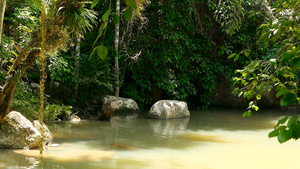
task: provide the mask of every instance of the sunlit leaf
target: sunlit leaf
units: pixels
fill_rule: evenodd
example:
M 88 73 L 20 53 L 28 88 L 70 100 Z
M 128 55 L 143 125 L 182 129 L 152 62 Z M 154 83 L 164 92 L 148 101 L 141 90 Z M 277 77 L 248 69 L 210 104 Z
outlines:
M 257 94 L 256 97 L 257 100 L 260 100 L 261 98 L 261 94 Z
M 246 50 L 245 52 L 244 50 L 244 54 L 247 58 L 248 57 L 251 51 L 252 50 Z
M 127 6 L 132 7 L 130 8 L 136 9 L 137 7 L 134 1 L 132 0 L 126 0 L 125 2 Z
M 229 59 L 235 57 L 236 54 L 234 54 L 236 53 L 232 54 L 227 58 Z
M 291 91 L 289 91 L 289 90 L 284 87 L 282 87 L 276 94 L 276 96 L 277 98 Z
M 107 56 L 108 54 L 108 50 L 104 45 L 100 45 L 97 49 L 97 55 L 98 55 L 100 59 L 104 60 Z
M 297 100 L 297 96 L 296 93 L 292 92 L 290 92 L 284 95 L 284 96 L 280 101 L 280 105 L 282 106 L 286 106 L 291 105 Z
M 243 115 L 243 117 L 247 117 L 245 116 L 251 117 L 252 113 L 252 112 L 253 111 L 250 110 L 246 111 Z
M 129 20 L 127 21 L 131 20 L 132 14 L 132 9 L 131 8 L 127 8 L 124 12 L 124 16 L 125 20 Z
M 239 55 L 235 55 L 234 60 L 235 61 L 237 61 L 239 59 Z
M 93 8 L 98 4 L 99 0 L 93 0 L 91 7 L 92 8 Z
M 259 109 L 259 107 L 257 106 L 253 106 L 253 109 L 256 111 L 260 110 Z
M 116 26 L 120 21 L 120 17 L 116 14 L 114 14 L 113 17 L 113 21 Z
M 101 21 L 106 22 L 109 17 L 111 13 L 111 9 L 109 9 L 103 14 L 102 19 L 103 20 Z

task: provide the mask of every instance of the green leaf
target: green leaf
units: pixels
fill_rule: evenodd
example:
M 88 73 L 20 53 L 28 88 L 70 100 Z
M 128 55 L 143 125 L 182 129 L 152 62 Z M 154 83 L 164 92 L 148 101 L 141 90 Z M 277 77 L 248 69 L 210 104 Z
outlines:
M 114 14 L 113 17 L 113 21 L 116 26 L 120 21 L 120 17 L 116 14 Z
M 31 0 L 41 11 L 43 9 L 42 2 L 41 0 Z
M 285 60 L 287 60 L 291 58 L 294 54 L 293 52 L 285 52 L 281 55 L 280 62 L 281 62 Z
M 245 112 L 242 117 L 247 117 L 245 116 L 251 117 L 252 113 L 252 112 L 253 111 L 249 110 Z
M 234 60 L 235 61 L 237 61 L 239 59 L 239 55 L 235 55 Z
M 259 109 L 259 107 L 257 106 L 253 106 L 253 109 L 256 111 L 260 110 Z
M 284 117 L 278 121 L 275 127 L 277 127 L 281 124 L 284 124 L 288 119 L 288 117 L 286 116 Z
M 131 8 L 127 8 L 124 12 L 124 16 L 125 20 L 129 21 L 130 19 L 131 21 L 132 13 L 132 9 Z
M 296 58 L 294 59 L 293 59 L 291 63 L 291 67 L 294 69 L 300 69 L 300 58 Z
M 260 100 L 261 98 L 261 94 L 257 94 L 256 97 L 257 100 Z
M 279 142 L 282 143 L 283 143 L 291 139 L 292 137 L 292 131 L 288 130 L 280 130 L 280 131 L 277 137 Z
M 276 137 L 279 133 L 277 129 L 273 130 L 273 131 L 269 133 L 268 137 L 271 138 L 272 137 Z
M 134 1 L 132 0 L 126 0 L 125 2 L 127 6 L 132 7 L 130 8 L 136 9 L 137 7 Z
M 287 124 L 288 127 L 291 128 L 292 124 L 296 123 L 298 119 L 298 116 L 294 116 L 290 118 L 289 119 L 289 120 Z
M 298 122 L 294 122 L 296 123 L 291 124 L 290 130 L 291 130 L 293 134 L 293 138 L 297 139 L 300 138 L 300 123 Z
M 247 58 L 248 57 L 251 51 L 252 50 L 246 50 L 245 52 L 244 50 L 244 54 Z
M 94 0 L 92 3 L 91 8 L 93 8 L 98 4 L 99 0 Z
M 284 87 L 280 87 L 282 88 L 276 93 L 276 96 L 277 98 L 281 96 L 287 94 L 285 93 L 291 92 L 289 90 Z
M 232 54 L 227 58 L 229 59 L 233 58 L 236 54 L 234 54 L 236 53 Z
M 107 56 L 108 54 L 108 50 L 104 45 L 100 45 L 97 49 L 97 55 L 98 55 L 100 59 L 104 60 Z
M 296 93 L 292 92 L 285 94 L 283 98 L 281 99 L 280 104 L 282 106 L 286 106 L 291 105 L 297 100 L 297 96 Z
M 109 8 L 104 14 L 102 17 L 102 21 L 105 22 L 106 22 L 109 17 L 111 13 L 111 9 Z
M 104 30 L 107 26 L 108 22 L 105 22 L 100 26 L 99 31 L 99 35 L 101 36 Z

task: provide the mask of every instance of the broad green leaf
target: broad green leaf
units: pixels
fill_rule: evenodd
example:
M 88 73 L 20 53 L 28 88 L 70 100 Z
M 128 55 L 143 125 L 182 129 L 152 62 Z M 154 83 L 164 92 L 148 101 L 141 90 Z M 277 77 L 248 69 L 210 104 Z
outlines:
M 279 142 L 282 143 L 283 143 L 291 139 L 292 137 L 292 131 L 288 130 L 280 130 L 280 131 L 277 137 Z
M 104 60 L 107 56 L 108 54 L 108 50 L 104 45 L 100 45 L 97 49 L 97 55 L 98 55 L 100 59 Z
M 239 59 L 239 55 L 235 55 L 234 60 L 235 61 L 237 61 Z
M 300 69 L 300 58 L 296 58 L 292 60 L 291 63 L 291 67 L 294 69 Z
M 296 123 L 291 124 L 290 130 L 291 130 L 293 134 L 293 138 L 297 139 L 300 138 L 300 123 L 298 122 L 294 122 Z
M 136 9 L 137 7 L 134 1 L 132 0 L 126 0 L 125 2 L 127 6 L 132 7 L 130 8 Z
M 287 52 L 289 51 L 285 52 L 281 55 L 280 62 L 282 62 L 282 61 L 290 59 L 292 56 L 293 58 L 294 53 L 292 52 Z
M 229 59 L 235 57 L 236 54 L 234 54 L 236 53 L 232 54 L 227 58 Z
M 257 94 L 256 97 L 257 100 L 260 100 L 261 98 L 261 94 Z
M 287 124 L 288 127 L 291 128 L 291 125 L 295 123 L 296 121 L 297 123 L 298 117 L 299 116 L 294 116 L 290 118 L 289 119 L 289 120 Z
M 280 104 L 282 106 L 287 106 L 292 104 L 297 100 L 297 96 L 296 93 L 292 92 L 288 92 L 290 93 L 285 94 L 283 98 L 281 99 Z
M 271 138 L 272 137 L 276 137 L 279 133 L 277 129 L 273 130 L 273 131 L 269 133 L 268 137 Z
M 120 17 L 116 14 L 114 14 L 113 17 L 113 21 L 116 26 L 120 21 Z
M 104 14 L 102 17 L 102 21 L 105 22 L 106 22 L 109 17 L 111 13 L 111 9 L 108 9 Z
M 276 93 L 276 96 L 277 98 L 281 96 L 287 94 L 285 93 L 291 92 L 289 90 L 284 87 L 280 87 L 282 88 Z
M 132 9 L 131 8 L 127 8 L 124 12 L 124 16 L 125 20 L 129 20 L 127 21 L 131 20 L 132 14 Z
M 91 7 L 92 8 L 93 8 L 98 4 L 99 0 L 93 0 Z
M 281 124 L 284 124 L 288 119 L 288 117 L 286 115 L 284 118 L 280 119 L 277 123 L 275 127 L 277 127 Z

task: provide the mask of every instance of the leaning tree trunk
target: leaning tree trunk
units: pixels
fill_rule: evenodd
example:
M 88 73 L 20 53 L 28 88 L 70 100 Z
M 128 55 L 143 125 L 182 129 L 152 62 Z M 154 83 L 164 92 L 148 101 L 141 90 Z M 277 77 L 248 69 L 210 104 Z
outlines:
M 117 55 L 115 58 L 115 64 L 116 80 L 116 87 L 115 96 L 119 96 L 120 88 L 120 81 L 119 77 L 120 79 L 119 63 L 118 57 Z M 115 49 L 118 56 L 119 38 L 119 23 L 115 25 Z M 116 0 L 116 13 L 119 17 L 120 15 L 120 0 Z
M 28 53 L 24 52 L 27 50 L 23 49 L 20 53 L 18 57 L 12 66 L 11 71 L 8 72 L 8 77 L 7 75 L 5 85 L 1 87 L 0 92 L 0 124 L 1 124 L 4 117 L 8 112 L 10 108 L 11 103 L 15 88 L 21 77 L 29 67 L 31 67 L 36 60 L 40 55 L 40 51 L 38 50 L 34 50 Z
M 1 45 L 2 34 L 3 26 L 3 22 L 4 16 L 6 5 L 6 0 L 0 0 L 0 43 Z

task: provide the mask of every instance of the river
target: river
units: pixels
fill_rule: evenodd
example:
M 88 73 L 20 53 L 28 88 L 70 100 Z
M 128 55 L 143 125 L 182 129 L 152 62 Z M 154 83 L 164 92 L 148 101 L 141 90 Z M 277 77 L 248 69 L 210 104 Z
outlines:
M 114 120 L 110 121 L 82 121 L 78 123 L 72 123 L 66 122 L 49 124 L 49 127 L 54 137 L 54 143 L 52 147 L 48 147 L 45 153 L 42 166 L 48 169 L 102 169 L 173 169 L 268 169 L 299 168 L 300 142 L 292 140 L 280 145 L 276 138 L 268 138 L 268 134 L 280 118 L 288 112 L 289 115 L 293 115 L 298 112 L 293 112 L 282 110 L 262 110 L 253 114 L 251 118 L 243 118 L 242 114 L 244 110 L 236 109 L 213 109 L 208 111 L 191 111 L 191 117 L 187 118 L 164 120 L 148 119 L 141 115 L 138 119 L 123 121 Z M 0 150 L 0 168 L 14 169 L 17 168 L 38 168 L 40 161 L 38 155 L 38 150 Z

